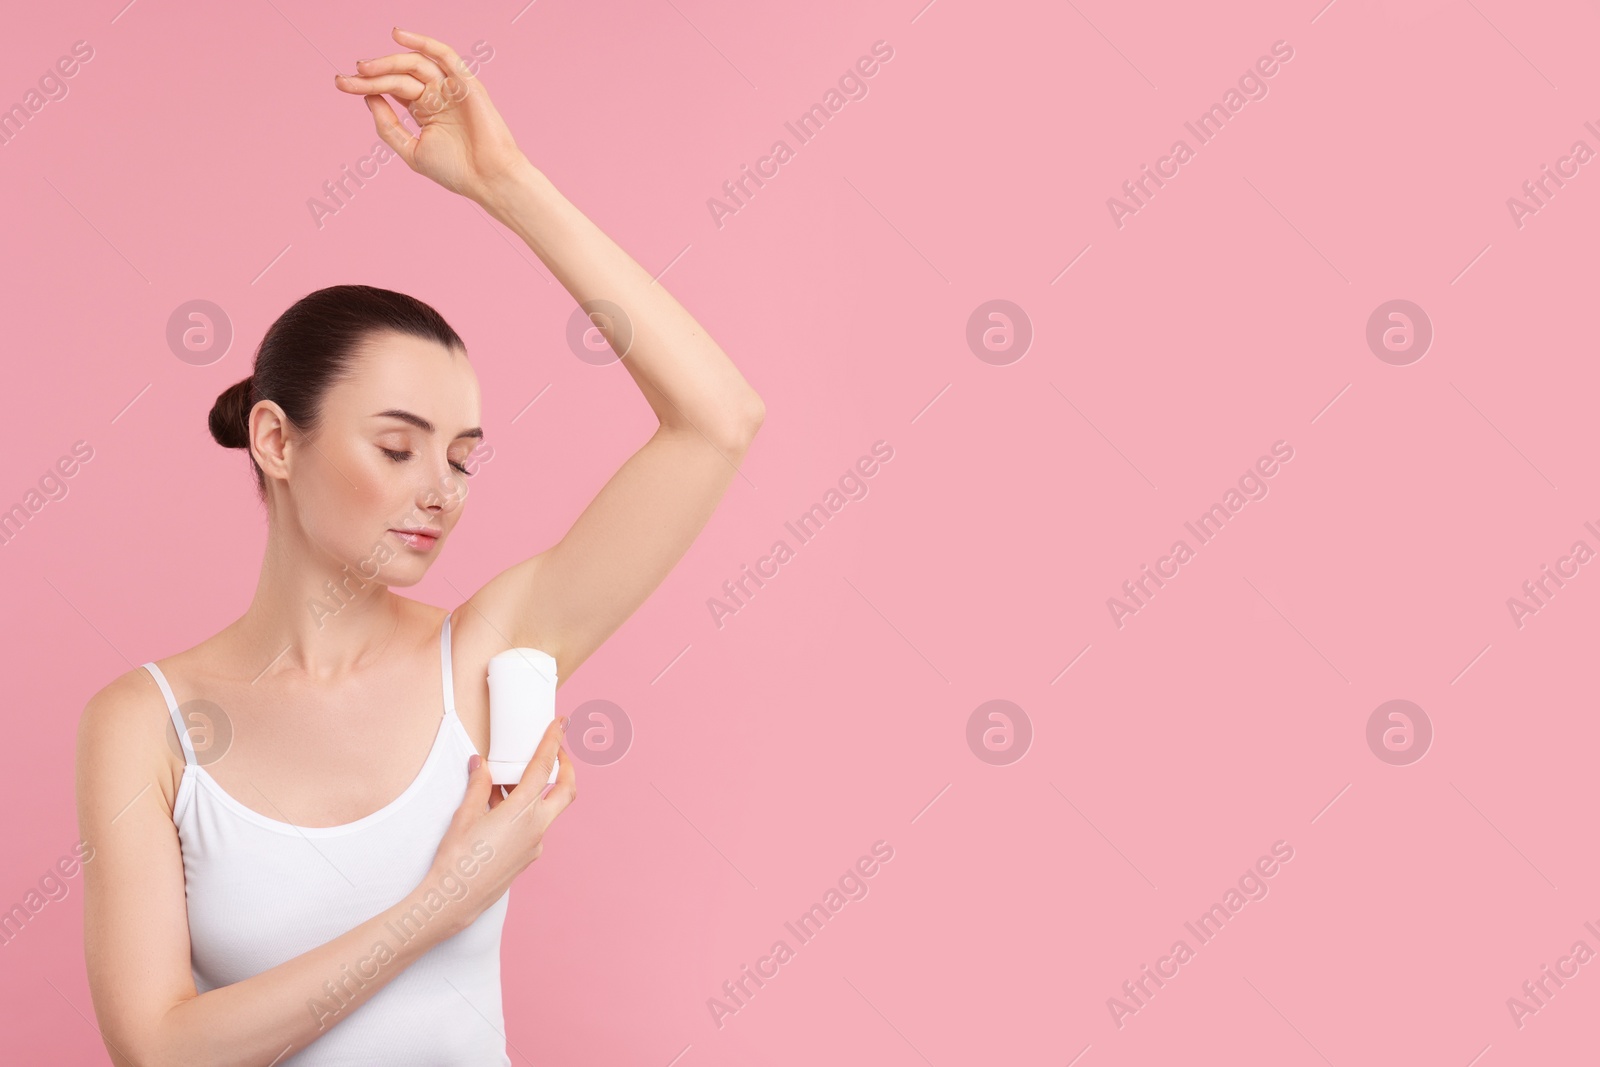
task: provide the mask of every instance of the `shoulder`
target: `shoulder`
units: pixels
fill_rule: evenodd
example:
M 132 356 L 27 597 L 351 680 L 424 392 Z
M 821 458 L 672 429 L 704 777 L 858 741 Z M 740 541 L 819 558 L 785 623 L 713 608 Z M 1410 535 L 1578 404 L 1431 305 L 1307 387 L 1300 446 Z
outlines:
M 164 696 L 151 673 L 141 666 L 121 674 L 91 696 L 84 706 L 78 724 L 76 757 L 80 803 L 87 792 L 103 789 L 117 791 L 136 781 L 148 782 L 153 778 L 167 795 L 175 791 L 168 787 L 172 762 L 168 736 L 175 747 L 177 739 Z
M 94 736 L 109 732 L 123 732 L 145 719 L 154 717 L 152 709 L 166 710 L 166 701 L 152 673 L 142 665 L 121 674 L 92 695 L 86 703 L 79 724 L 79 734 Z

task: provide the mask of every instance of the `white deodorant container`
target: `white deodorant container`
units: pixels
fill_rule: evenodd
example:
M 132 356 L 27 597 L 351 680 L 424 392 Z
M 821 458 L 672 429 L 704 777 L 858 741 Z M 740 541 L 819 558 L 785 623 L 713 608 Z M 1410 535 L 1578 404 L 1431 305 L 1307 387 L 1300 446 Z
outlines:
M 557 682 L 556 660 L 545 651 L 519 646 L 492 656 L 488 668 L 491 730 L 488 760 L 492 784 L 513 785 L 520 781 L 545 731 L 554 719 Z M 555 781 L 556 767 L 553 763 L 549 781 Z

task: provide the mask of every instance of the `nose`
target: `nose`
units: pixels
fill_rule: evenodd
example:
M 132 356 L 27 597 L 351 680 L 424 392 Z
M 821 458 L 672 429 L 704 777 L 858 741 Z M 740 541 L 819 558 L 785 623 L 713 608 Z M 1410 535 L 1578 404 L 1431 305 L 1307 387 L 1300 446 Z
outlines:
M 460 508 L 464 502 L 467 488 L 465 478 L 445 461 L 443 469 L 432 476 L 418 489 L 417 508 L 433 515 L 452 513 Z

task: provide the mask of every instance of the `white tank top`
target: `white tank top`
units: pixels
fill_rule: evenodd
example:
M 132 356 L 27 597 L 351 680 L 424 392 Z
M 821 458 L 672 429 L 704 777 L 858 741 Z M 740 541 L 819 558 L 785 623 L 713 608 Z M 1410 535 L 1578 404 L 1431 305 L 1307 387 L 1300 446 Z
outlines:
M 239 982 L 330 941 L 403 899 L 420 885 L 466 789 L 468 757 L 477 751 L 454 709 L 449 618 L 447 614 L 441 630 L 443 713 L 434 743 L 418 776 L 392 803 L 354 822 L 330 827 L 300 827 L 263 816 L 226 793 L 199 762 L 171 688 L 155 662 L 145 663 L 164 696 L 187 761 L 173 807 L 184 866 L 193 977 L 198 993 Z M 501 1065 L 508 1067 L 500 979 L 500 943 L 510 890 L 465 929 L 431 948 L 357 1009 L 344 1004 L 429 917 L 421 914 L 409 929 L 396 924 L 380 935 L 386 949 L 377 946 L 345 962 L 314 997 L 308 992 L 306 1010 L 326 1024 L 322 1035 L 295 1054 L 274 1062 L 276 1067 Z

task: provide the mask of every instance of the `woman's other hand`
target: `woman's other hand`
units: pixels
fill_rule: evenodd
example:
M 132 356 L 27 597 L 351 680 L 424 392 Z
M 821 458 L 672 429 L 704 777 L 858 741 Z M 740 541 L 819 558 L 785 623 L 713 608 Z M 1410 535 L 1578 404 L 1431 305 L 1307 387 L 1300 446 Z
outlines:
M 565 717 L 550 723 L 514 791 L 502 798 L 500 788 L 490 783 L 490 769 L 476 752 L 469 760 L 469 777 L 464 797 L 439 845 L 426 884 L 446 889 L 445 895 L 454 903 L 452 925 L 462 929 L 502 896 L 515 878 L 542 853 L 543 838 L 549 826 L 577 797 L 573 762 L 564 745 Z M 554 782 L 550 782 L 551 769 L 559 767 Z
M 481 203 L 487 192 L 528 162 L 479 79 L 474 76 L 453 48 L 432 38 L 396 28 L 392 32 L 398 43 L 416 49 L 358 62 L 356 76 L 334 75 L 339 90 L 363 96 L 372 114 L 379 137 L 405 161 L 410 168 L 450 190 Z M 402 124 L 384 93 L 402 102 L 420 129 L 415 138 Z

